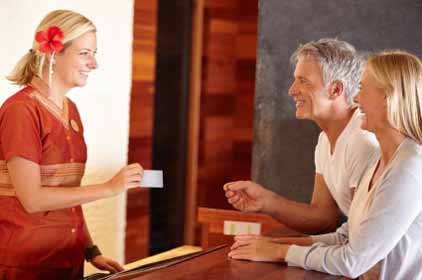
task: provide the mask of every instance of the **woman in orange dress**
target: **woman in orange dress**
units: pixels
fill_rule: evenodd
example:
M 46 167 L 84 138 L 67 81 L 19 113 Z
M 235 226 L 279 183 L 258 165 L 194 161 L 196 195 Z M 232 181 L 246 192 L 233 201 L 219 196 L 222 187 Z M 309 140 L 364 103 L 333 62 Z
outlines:
M 32 48 L 18 63 L 8 79 L 24 88 L 5 101 L 0 110 L 0 279 L 79 279 L 83 277 L 84 258 L 90 261 L 95 267 L 112 272 L 122 271 L 122 267 L 116 261 L 103 257 L 91 239 L 83 215 L 81 204 L 117 195 L 129 188 L 137 186 L 142 178 L 143 170 L 139 164 L 132 164 L 124 167 L 111 179 L 105 183 L 83 187 L 79 186 L 84 173 L 87 156 L 87 150 L 83 135 L 84 130 L 76 105 L 65 95 L 71 88 L 85 86 L 89 72 L 97 68 L 96 54 L 96 28 L 90 20 L 74 11 L 58 10 L 50 13 L 43 19 L 37 29 Z

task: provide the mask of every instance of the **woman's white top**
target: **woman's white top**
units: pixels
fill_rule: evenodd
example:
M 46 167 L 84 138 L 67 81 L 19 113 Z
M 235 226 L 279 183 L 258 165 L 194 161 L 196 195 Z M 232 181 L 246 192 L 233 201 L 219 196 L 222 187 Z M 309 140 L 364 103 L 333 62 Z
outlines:
M 311 246 L 307 247 L 292 245 L 289 249 L 285 261 L 290 265 L 324 272 L 335 275 L 342 275 L 353 278 L 361 276 L 361 279 L 380 279 L 403 280 L 422 279 L 422 146 L 407 137 L 398 148 L 392 159 L 384 171 L 368 192 L 368 187 L 378 161 L 373 165 L 362 178 L 350 208 L 348 222 L 344 224 L 334 233 L 312 236 L 315 243 Z

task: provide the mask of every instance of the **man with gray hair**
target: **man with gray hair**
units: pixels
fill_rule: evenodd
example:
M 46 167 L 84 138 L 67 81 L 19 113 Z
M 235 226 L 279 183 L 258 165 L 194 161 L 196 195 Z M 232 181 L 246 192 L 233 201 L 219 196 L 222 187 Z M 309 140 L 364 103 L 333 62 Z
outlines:
M 258 212 L 270 215 L 289 227 L 304 233 L 316 233 L 329 232 L 335 230 L 339 222 L 342 213 L 347 216 L 354 191 L 369 164 L 378 152 L 377 143 L 373 135 L 360 129 L 360 122 L 359 111 L 353 103 L 353 97 L 358 93 L 360 77 L 364 67 L 364 60 L 349 43 L 335 39 L 322 39 L 318 41 L 313 41 L 299 47 L 292 56 L 291 60 L 296 67 L 294 73 L 294 80 L 289 90 L 289 95 L 294 99 L 296 107 L 296 118 L 314 121 L 322 130 L 315 151 L 315 178 L 312 199 L 309 204 L 289 200 L 251 181 L 237 181 L 228 183 L 224 185 L 225 194 L 228 200 L 235 208 L 245 212 Z M 242 240 L 241 236 L 235 240 Z

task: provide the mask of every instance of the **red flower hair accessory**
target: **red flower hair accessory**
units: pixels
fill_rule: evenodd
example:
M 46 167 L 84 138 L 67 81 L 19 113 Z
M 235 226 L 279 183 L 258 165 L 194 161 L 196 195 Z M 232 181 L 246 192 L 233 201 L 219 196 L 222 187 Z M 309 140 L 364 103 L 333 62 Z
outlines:
M 63 44 L 60 40 L 64 38 L 63 33 L 59 27 L 55 26 L 50 26 L 47 31 L 38 31 L 35 37 L 36 41 L 40 44 L 39 50 L 43 53 L 58 52 L 63 48 Z

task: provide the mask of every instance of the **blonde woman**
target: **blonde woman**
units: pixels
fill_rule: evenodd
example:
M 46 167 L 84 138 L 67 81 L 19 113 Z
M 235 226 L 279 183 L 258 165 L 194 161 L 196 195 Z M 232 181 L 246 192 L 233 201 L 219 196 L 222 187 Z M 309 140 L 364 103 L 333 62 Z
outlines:
M 229 255 L 233 258 L 266 261 L 285 261 L 290 265 L 321 271 L 332 274 L 364 279 L 386 279 L 403 280 L 422 279 L 422 110 L 422 64 L 418 58 L 408 53 L 400 51 L 393 51 L 379 54 L 369 59 L 367 66 L 362 76 L 359 95 L 355 98 L 363 114 L 361 128 L 374 133 L 380 145 L 381 153 L 378 159 L 362 178 L 350 208 L 348 222 L 334 233 L 294 239 L 280 239 L 276 240 L 263 237 L 249 236 L 238 236 Z M 299 245 L 289 245 L 280 243 L 294 243 Z
M 96 52 L 96 28 L 90 20 L 74 11 L 58 10 L 47 14 L 36 30 L 32 47 L 18 63 L 8 78 L 23 88 L 7 100 L 0 109 L 0 279 L 78 279 L 83 277 L 83 264 L 85 258 L 97 268 L 115 273 L 123 269 L 118 263 L 102 256 L 98 248 L 93 244 L 84 220 L 81 204 L 116 195 L 139 184 L 144 171 L 139 164 L 132 164 L 123 168 L 110 180 L 101 184 L 84 187 L 79 186 L 84 173 L 87 153 L 83 135 L 84 131 L 76 105 L 65 95 L 71 88 L 85 86 L 90 71 L 97 69 Z

